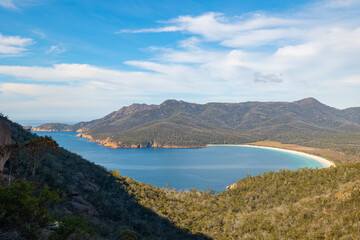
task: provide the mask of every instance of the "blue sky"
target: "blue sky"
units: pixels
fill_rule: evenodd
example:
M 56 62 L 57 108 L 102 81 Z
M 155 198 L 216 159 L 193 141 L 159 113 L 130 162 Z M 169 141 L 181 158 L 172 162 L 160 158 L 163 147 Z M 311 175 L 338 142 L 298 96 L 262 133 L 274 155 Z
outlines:
M 311 96 L 329 105 L 339 108 L 360 106 L 360 0 L 293 1 L 108 1 L 0 0 L 0 112 L 15 120 L 77 121 L 98 118 L 125 105 L 140 103 L 157 104 L 169 98 L 199 103 L 214 102 L 273 101 L 292 101 Z

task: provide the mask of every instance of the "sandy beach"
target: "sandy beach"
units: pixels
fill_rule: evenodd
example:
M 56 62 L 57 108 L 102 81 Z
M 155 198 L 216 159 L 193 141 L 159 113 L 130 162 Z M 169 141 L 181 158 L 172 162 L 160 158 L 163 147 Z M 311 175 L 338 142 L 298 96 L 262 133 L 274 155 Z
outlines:
M 272 147 L 260 146 L 250 145 L 242 144 L 244 145 L 222 144 L 211 144 L 207 146 L 234 146 L 247 147 L 260 148 L 273 150 L 291 153 L 292 154 L 294 154 L 312 159 L 318 162 L 324 166 L 325 167 L 329 167 L 334 166 L 336 165 L 332 162 L 324 158 L 306 153 L 293 150 L 284 149 Z

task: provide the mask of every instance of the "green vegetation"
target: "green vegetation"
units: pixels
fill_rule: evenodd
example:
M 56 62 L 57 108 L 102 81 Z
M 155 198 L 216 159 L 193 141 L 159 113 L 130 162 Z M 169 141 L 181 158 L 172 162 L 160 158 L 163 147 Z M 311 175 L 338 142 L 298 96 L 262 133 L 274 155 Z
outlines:
M 193 233 L 202 232 L 215 239 L 321 239 L 336 238 L 353 239 L 360 235 L 360 168 L 360 163 L 325 169 L 304 169 L 296 171 L 283 170 L 276 173 L 269 172 L 259 176 L 245 178 L 238 182 L 235 189 L 215 194 L 211 191 L 200 191 L 180 192 L 152 187 L 125 177 L 118 178 L 127 189 L 142 205 L 155 210 L 158 214 L 175 222 L 177 226 L 187 228 Z
M 50 213 L 50 209 L 54 209 L 53 207 L 63 200 L 59 195 L 59 191 L 50 191 L 48 187 L 40 187 L 39 184 L 26 182 L 21 180 L 18 180 L 6 186 L 0 185 L 0 238 L 17 239 L 38 239 L 42 236 L 46 236 L 50 239 L 69 239 L 70 236 L 76 236 L 77 239 L 84 239 L 88 235 L 89 230 L 87 221 L 81 216 L 67 216 L 61 217 L 58 212 L 54 212 Z
M 46 207 L 60 201 L 59 196 L 55 193 L 50 192 L 48 188 L 39 189 L 33 184 L 21 181 L 17 181 L 10 185 L 6 186 L 0 186 L 0 213 L 1 211 L 0 220 L 0 225 L 2 226 L 2 230 L 11 230 L 15 227 L 18 232 L 24 237 L 32 239 L 40 236 L 41 232 L 41 228 L 51 224 L 51 217 Z
M 360 234 L 360 163 L 345 164 L 325 169 L 303 169 L 296 171 L 283 170 L 275 173 L 270 172 L 257 176 L 250 176 L 236 183 L 233 189 L 217 193 L 211 190 L 201 191 L 192 189 L 188 192 L 165 188 L 160 188 L 138 182 L 115 171 L 107 171 L 103 168 L 87 161 L 75 154 L 58 147 L 50 138 L 39 138 L 21 129 L 19 125 L 11 122 L 14 143 L 18 143 L 19 147 L 14 151 L 5 168 L 3 185 L 0 190 L 0 236 L 11 236 L 16 233 L 22 238 L 35 239 L 42 233 L 47 232 L 50 239 L 98 239 L 323 239 L 356 239 Z M 324 137 L 324 142 L 317 143 L 326 144 L 339 154 L 337 147 L 342 148 L 341 144 L 337 145 L 336 140 L 330 139 L 326 142 Z M 358 152 L 351 150 L 353 162 L 359 161 Z M 356 139 L 355 133 L 347 138 L 349 143 Z M 9 186 L 8 179 L 17 178 Z M 24 192 L 19 189 L 29 189 Z

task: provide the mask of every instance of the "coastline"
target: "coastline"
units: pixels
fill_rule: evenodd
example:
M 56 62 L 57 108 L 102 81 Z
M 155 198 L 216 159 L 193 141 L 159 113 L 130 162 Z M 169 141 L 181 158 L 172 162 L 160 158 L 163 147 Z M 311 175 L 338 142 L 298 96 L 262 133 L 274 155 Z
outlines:
M 57 130 L 37 129 L 33 128 L 31 131 L 36 133 L 37 132 L 70 132 L 79 133 L 75 136 L 86 139 L 90 142 L 95 142 L 103 146 L 114 149 L 127 149 L 148 148 L 155 148 L 176 149 L 181 149 L 200 148 L 207 147 L 206 145 L 204 146 L 198 146 L 196 145 L 192 146 L 170 145 L 166 145 L 155 143 L 149 142 L 145 144 L 137 143 L 139 144 L 125 144 L 120 141 L 112 141 L 110 137 L 107 138 L 102 140 L 98 139 L 95 139 L 90 135 L 85 134 L 77 130 L 78 131 L 68 130 Z
M 280 148 L 271 147 L 255 145 L 243 144 L 210 144 L 206 146 L 235 146 L 246 147 L 259 148 L 273 150 L 285 152 L 301 156 L 309 158 L 318 162 L 326 168 L 336 166 L 334 163 L 322 157 L 306 153 L 293 150 L 291 150 Z

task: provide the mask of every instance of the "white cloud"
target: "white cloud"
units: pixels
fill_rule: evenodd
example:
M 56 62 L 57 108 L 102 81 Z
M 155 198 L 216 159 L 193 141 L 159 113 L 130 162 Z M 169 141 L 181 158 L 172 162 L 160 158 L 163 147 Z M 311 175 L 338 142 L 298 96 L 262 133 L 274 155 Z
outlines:
M 259 30 L 247 31 L 225 39 L 221 42 L 222 45 L 230 47 L 254 47 L 266 45 L 274 43 L 275 41 L 279 41 L 279 40 L 288 38 L 291 34 L 291 30 L 287 29 L 261 29 Z
M 25 38 L 18 36 L 5 36 L 0 33 L 0 56 L 13 56 L 20 55 L 26 51 L 27 51 L 26 47 L 34 42 L 33 39 L 29 38 Z
M 283 47 L 280 48 L 276 51 L 275 56 L 291 58 L 298 58 L 309 57 L 313 56 L 317 54 L 321 48 L 321 46 L 315 46 L 314 44 L 308 43 L 307 44 L 303 44 L 292 46 L 290 45 Z

